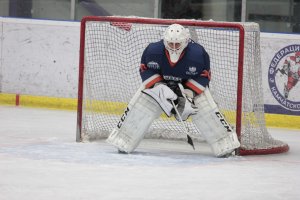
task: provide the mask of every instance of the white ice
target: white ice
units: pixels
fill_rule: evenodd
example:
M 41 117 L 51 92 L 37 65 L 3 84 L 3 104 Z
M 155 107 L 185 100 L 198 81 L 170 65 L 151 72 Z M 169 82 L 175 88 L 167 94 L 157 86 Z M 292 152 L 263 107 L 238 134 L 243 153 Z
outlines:
M 204 144 L 200 144 L 196 147 L 201 150 L 193 152 L 187 144 L 176 144 L 172 142 L 162 142 L 157 145 L 157 141 L 144 141 L 140 148 L 135 153 L 130 155 L 118 154 L 114 148 L 103 142 L 75 143 L 76 121 L 76 111 L 63 111 L 0 106 L 0 200 L 114 200 L 233 200 L 295 200 L 300 199 L 300 130 L 269 129 L 270 133 L 276 138 L 287 142 L 290 146 L 290 151 L 284 154 L 225 158 L 214 158 Z

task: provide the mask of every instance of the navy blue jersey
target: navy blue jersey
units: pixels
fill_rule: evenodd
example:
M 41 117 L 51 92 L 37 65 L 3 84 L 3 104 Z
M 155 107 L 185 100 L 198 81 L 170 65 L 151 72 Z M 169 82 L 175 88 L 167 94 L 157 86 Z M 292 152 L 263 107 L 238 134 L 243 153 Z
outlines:
M 210 79 L 210 61 L 209 56 L 203 47 L 199 44 L 192 41 L 187 46 L 182 53 L 181 57 L 179 59 L 176 63 L 172 63 L 169 57 L 168 51 L 166 50 L 162 39 L 161 41 L 154 43 L 149 44 L 144 51 L 141 59 L 140 74 L 143 82 L 146 86 L 146 88 L 152 87 L 156 83 L 162 81 L 172 81 L 181 82 L 184 86 L 189 88 L 199 94 L 203 91 L 208 84 Z

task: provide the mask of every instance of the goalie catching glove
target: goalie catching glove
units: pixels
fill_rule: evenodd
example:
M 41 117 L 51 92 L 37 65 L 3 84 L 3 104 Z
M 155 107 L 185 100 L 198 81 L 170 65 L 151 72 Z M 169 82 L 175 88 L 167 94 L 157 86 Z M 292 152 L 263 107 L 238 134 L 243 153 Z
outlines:
M 189 116 L 197 114 L 198 110 L 193 101 L 194 97 L 195 96 L 193 91 L 189 89 L 184 89 L 183 85 L 180 83 L 175 83 L 176 85 L 176 87 L 174 87 L 174 83 L 175 82 L 171 81 L 167 84 L 170 85 L 172 85 L 172 87 L 175 92 L 178 95 L 177 104 L 176 108 L 177 106 L 178 113 L 176 113 L 173 109 L 173 112 L 177 121 L 186 121 L 187 120 Z M 180 117 L 178 115 L 179 113 Z M 180 119 L 181 116 L 181 120 Z
M 197 114 L 198 110 L 198 109 L 192 102 L 192 101 L 186 98 L 182 97 L 178 97 L 178 101 L 177 108 L 178 112 L 181 117 L 182 120 L 185 121 L 187 120 L 189 116 Z M 180 119 L 177 113 L 175 113 L 175 117 L 177 121 L 180 121 Z
M 167 85 L 163 83 L 159 83 L 157 84 L 152 88 L 143 90 L 143 94 L 144 93 L 152 97 L 161 107 L 168 117 L 170 117 L 173 113 L 178 121 L 180 121 L 180 118 L 184 121 L 188 119 L 188 117 L 197 113 L 198 112 L 198 108 L 194 105 L 193 101 L 193 97 L 194 95 L 192 91 L 188 89 L 184 89 L 182 85 L 180 83 L 176 83 L 176 82 L 171 81 L 167 83 Z M 171 102 L 171 101 L 175 102 L 178 112 L 176 113 Z M 178 114 L 181 116 L 179 117 Z
M 169 101 L 173 101 L 177 99 L 177 95 L 167 86 L 164 84 L 157 84 L 152 88 L 143 90 L 142 92 L 148 95 L 154 99 L 160 106 L 162 109 L 166 114 L 169 118 L 172 114 L 171 110 L 172 112 L 173 107 L 172 103 Z

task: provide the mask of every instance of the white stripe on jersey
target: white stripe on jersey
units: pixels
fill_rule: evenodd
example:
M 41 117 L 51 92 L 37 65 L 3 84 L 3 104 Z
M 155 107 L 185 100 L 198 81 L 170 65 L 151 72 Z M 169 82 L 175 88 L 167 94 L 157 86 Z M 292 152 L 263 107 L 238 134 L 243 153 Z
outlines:
M 161 75 L 157 74 L 155 74 L 153 75 L 144 81 L 143 84 L 146 86 L 147 85 L 157 78 L 161 77 Z
M 204 89 L 206 88 L 194 80 L 192 79 L 190 79 L 186 82 L 189 82 L 193 85 L 198 88 L 202 91 L 206 90 Z

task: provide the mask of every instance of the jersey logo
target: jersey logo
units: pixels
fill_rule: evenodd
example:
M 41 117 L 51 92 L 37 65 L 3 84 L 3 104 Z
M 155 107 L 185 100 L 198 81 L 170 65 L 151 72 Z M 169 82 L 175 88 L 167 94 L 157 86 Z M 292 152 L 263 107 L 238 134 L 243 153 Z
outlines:
M 151 61 L 147 63 L 148 68 L 155 69 L 160 69 L 160 67 L 158 63 L 153 61 Z
M 163 76 L 164 80 L 166 80 L 171 81 L 169 80 L 173 81 L 180 82 L 182 81 L 182 78 L 178 77 L 171 76 L 165 75 Z
M 186 74 L 189 75 L 197 75 L 198 74 L 197 69 L 197 68 L 193 66 L 189 66 L 188 71 L 186 71 Z

